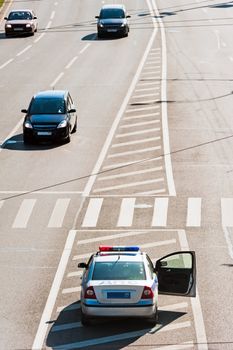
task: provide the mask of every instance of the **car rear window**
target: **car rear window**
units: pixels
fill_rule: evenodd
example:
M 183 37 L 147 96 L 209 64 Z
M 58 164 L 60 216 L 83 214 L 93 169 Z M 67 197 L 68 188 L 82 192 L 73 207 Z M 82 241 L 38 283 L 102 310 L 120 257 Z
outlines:
M 125 18 L 125 14 L 123 10 L 121 9 L 103 9 L 102 11 L 101 9 L 100 15 L 100 19 L 107 19 L 109 18 L 114 19 L 121 18 Z
M 23 20 L 30 19 L 28 20 L 32 19 L 32 14 L 29 12 L 25 11 L 21 11 L 19 12 L 11 12 L 9 15 L 8 20 Z
M 145 280 L 146 278 L 145 270 L 143 262 L 130 262 L 116 261 L 114 262 L 97 262 L 95 263 L 93 272 L 92 276 L 92 280 Z
M 32 102 L 30 106 L 30 110 L 29 113 L 32 114 L 61 114 L 65 113 L 65 105 L 64 100 L 56 98 L 35 98 Z

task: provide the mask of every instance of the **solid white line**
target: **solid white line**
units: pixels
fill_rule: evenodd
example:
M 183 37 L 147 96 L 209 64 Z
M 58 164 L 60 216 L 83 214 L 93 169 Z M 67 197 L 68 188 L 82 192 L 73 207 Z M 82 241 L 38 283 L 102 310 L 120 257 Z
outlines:
M 137 70 L 132 81 L 128 91 L 123 102 L 119 111 L 113 123 L 101 152 L 94 168 L 84 191 L 83 196 L 88 196 L 92 188 L 95 181 L 97 175 L 103 163 L 117 128 L 131 96 L 134 90 L 146 59 L 149 52 L 152 46 L 157 33 L 157 29 L 156 27 L 153 31 L 145 51 Z
M 132 116 L 125 117 L 124 120 L 129 120 L 138 119 L 145 118 L 154 117 L 160 115 L 160 113 L 159 112 L 155 112 L 153 113 L 143 114 Z
M 133 162 L 116 163 L 109 165 L 103 167 L 103 170 L 116 169 L 116 168 L 125 166 L 129 165 L 133 165 L 137 163 L 145 162 L 146 161 L 148 162 L 153 161 L 157 161 L 162 159 L 162 157 L 158 157 L 156 158 L 148 159 L 148 158 L 143 159 Z
M 186 222 L 186 226 L 191 227 L 200 227 L 201 225 L 201 209 L 202 199 L 200 198 L 188 198 L 187 218 Z
M 57 77 L 50 85 L 50 87 L 54 87 L 59 80 L 61 79 L 64 74 L 64 72 L 61 72 Z
M 208 346 L 206 334 L 204 321 L 202 311 L 199 295 L 197 288 L 196 289 L 196 297 L 194 298 L 190 298 L 193 312 L 194 319 L 195 329 L 197 340 L 197 346 L 198 350 L 208 350 Z M 185 251 L 190 251 L 186 235 L 185 230 L 178 230 L 178 233 L 181 249 Z
M 32 46 L 33 45 L 28 45 L 28 46 L 18 53 L 17 52 L 16 56 L 20 56 L 21 55 L 31 48 Z
M 103 198 L 91 198 L 89 202 L 85 215 L 82 225 L 82 227 L 95 227 L 97 224 L 98 219 L 100 211 L 102 206 L 103 200 Z
M 137 150 L 124 152 L 112 154 L 111 154 L 106 158 L 115 158 L 123 156 L 131 155 L 140 153 L 144 153 L 152 151 L 159 150 L 161 149 L 161 146 L 157 146 L 153 147 L 147 148 Z
M 4 203 L 4 200 L 0 200 L 0 209 L 1 209 Z
M 152 128 L 154 129 L 142 130 L 128 133 L 124 133 L 118 134 L 117 133 L 116 138 L 120 138 L 128 136 L 138 135 L 148 133 L 160 131 L 160 128 Z
M 149 93 L 147 94 L 137 95 L 133 95 L 132 98 L 134 99 L 138 99 L 146 97 L 154 96 L 158 96 L 158 94 L 156 93 Z
M 9 64 L 15 59 L 12 58 L 10 59 L 1 65 L 0 68 L 1 69 L 5 67 Z
M 227 228 L 228 227 L 223 227 L 223 230 L 226 242 L 228 247 L 228 251 L 231 258 L 232 260 L 233 258 L 233 246 L 230 236 L 229 232 Z
M 48 224 L 48 227 L 58 228 L 62 226 L 66 211 L 70 202 L 70 198 L 62 198 L 57 200 L 53 211 Z
M 156 198 L 155 201 L 154 206 L 154 210 L 153 215 L 152 222 L 151 226 L 166 226 L 167 224 L 167 218 L 168 202 L 168 198 Z
M 23 202 L 22 202 L 18 212 L 12 226 L 14 228 L 24 228 L 26 227 L 31 214 L 33 210 L 34 206 L 36 202 L 36 199 L 24 199 Z
M 97 180 L 99 181 L 115 179 L 125 177 L 139 175 L 143 174 L 150 173 L 162 170 L 164 168 L 160 167 L 156 167 L 154 168 L 150 168 L 148 169 L 125 173 L 121 173 L 121 174 L 107 176 L 99 177 Z
M 86 50 L 90 45 L 90 43 L 86 45 L 79 53 L 81 54 L 85 52 Z
M 164 181 L 164 178 L 158 178 L 160 179 L 156 179 L 150 180 L 142 181 L 131 183 L 125 183 L 120 185 L 112 186 L 113 187 L 98 188 L 92 191 L 95 193 L 104 192 L 117 189 L 130 188 L 128 187 L 140 186 L 148 184 L 150 184 Z
M 32 350 L 38 350 L 42 349 L 44 340 L 46 335 L 49 324 L 48 321 L 50 321 L 52 313 L 57 297 L 60 287 L 70 255 L 75 237 L 76 233 L 76 230 L 70 230 L 66 242 L 60 261 L 53 283 L 46 303 L 41 319 L 32 347 Z
M 55 11 L 52 11 L 50 18 L 50 20 L 54 20 L 53 19 L 55 15 Z
M 155 124 L 160 123 L 160 120 L 157 119 L 157 120 L 144 121 L 142 122 L 131 124 L 125 124 L 119 127 L 122 128 L 128 128 L 147 125 Z
M 149 110 L 159 109 L 161 107 L 159 106 L 152 106 L 148 107 L 136 108 L 127 109 L 126 112 L 127 113 L 137 112 Z
M 66 65 L 65 69 L 69 69 L 75 62 L 78 58 L 78 56 L 74 56 L 76 57 L 72 58 L 70 62 Z
M 160 60 L 156 60 L 155 62 L 154 60 L 154 63 L 150 61 L 151 62 L 146 63 L 146 67 L 144 67 L 144 70 L 151 70 L 152 68 L 147 66 L 153 66 L 153 68 L 156 68 L 160 69 L 161 68 L 160 64 L 158 64 L 156 63 L 161 61 Z
M 148 232 L 145 230 L 141 230 L 137 231 L 128 231 L 121 233 L 114 233 L 114 235 L 100 236 L 88 239 L 80 240 L 77 243 L 78 247 L 80 245 L 84 245 L 89 243 L 98 242 L 103 242 L 101 241 L 116 239 L 128 237 L 139 235 L 144 235 Z M 90 254 L 89 255 L 90 257 Z
M 133 221 L 134 209 L 136 198 L 124 198 L 121 203 L 120 213 L 118 219 L 117 226 L 120 227 L 128 227 L 132 225 Z
M 161 137 L 159 136 L 157 137 L 155 137 L 143 139 L 133 141 L 125 142 L 114 144 L 113 143 L 112 148 L 119 148 L 125 146 L 133 145 L 137 144 L 146 143 L 153 141 L 157 141 L 161 139 Z
M 231 198 L 221 198 L 221 208 L 222 222 L 222 226 L 225 227 L 233 227 L 233 199 Z
M 76 287 L 68 288 L 62 290 L 62 294 L 64 294 L 77 293 L 81 291 L 81 286 Z

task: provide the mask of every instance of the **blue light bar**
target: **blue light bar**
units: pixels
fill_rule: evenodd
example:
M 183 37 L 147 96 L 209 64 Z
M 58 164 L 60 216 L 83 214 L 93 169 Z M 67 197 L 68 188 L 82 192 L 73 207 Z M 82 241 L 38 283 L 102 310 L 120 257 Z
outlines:
M 128 251 L 136 252 L 140 250 L 141 249 L 137 246 L 99 246 L 99 251 L 101 252 L 120 251 L 125 251 L 130 252 Z

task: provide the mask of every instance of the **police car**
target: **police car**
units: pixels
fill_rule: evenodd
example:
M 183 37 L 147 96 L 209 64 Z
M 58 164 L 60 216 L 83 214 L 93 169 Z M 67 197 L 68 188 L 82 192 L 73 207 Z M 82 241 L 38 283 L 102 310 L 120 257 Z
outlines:
M 93 319 L 101 317 L 141 317 L 149 319 L 156 323 L 157 320 L 158 294 L 163 294 L 187 296 L 195 297 L 196 291 L 196 267 L 195 252 L 191 251 L 181 251 L 172 253 L 157 260 L 155 265 L 146 253 L 141 251 L 138 246 L 100 246 L 98 252 L 92 255 L 87 263 L 82 262 L 78 264 L 78 268 L 84 268 L 81 285 L 81 321 L 84 326 L 88 326 Z

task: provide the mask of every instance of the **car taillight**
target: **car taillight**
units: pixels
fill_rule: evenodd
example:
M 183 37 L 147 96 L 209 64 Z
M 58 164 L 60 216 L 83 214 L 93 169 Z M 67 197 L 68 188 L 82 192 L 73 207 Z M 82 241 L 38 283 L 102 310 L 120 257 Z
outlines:
M 94 288 L 91 286 L 89 287 L 85 290 L 85 293 L 84 298 L 91 299 L 96 299 L 96 294 L 95 296 Z
M 154 294 L 151 288 L 147 286 L 145 286 L 143 291 L 142 294 L 141 299 L 152 299 L 154 296 Z

